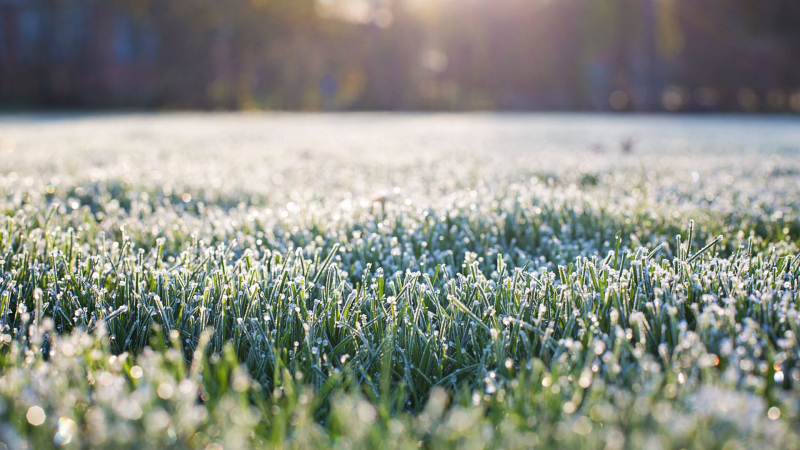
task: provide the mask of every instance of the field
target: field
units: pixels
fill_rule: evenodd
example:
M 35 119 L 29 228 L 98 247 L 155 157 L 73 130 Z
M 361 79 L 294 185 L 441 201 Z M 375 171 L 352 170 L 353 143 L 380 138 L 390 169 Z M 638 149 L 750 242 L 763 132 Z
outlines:
M 800 119 L 788 117 L 640 117 L 581 115 L 178 115 L 18 116 L 0 118 L 0 440 L 9 448 L 451 448 L 799 448 L 800 439 Z

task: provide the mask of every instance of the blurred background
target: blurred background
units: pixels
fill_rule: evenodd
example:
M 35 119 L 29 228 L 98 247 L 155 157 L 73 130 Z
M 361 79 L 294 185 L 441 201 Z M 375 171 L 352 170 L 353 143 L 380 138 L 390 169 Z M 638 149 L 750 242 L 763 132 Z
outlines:
M 559 110 L 800 112 L 800 0 L 0 0 L 0 109 L 65 108 L 352 110 Z

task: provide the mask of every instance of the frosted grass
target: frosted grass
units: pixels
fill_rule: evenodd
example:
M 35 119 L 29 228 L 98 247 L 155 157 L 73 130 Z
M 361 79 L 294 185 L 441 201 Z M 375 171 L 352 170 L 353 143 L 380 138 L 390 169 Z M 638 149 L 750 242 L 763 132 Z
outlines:
M 663 447 L 789 447 L 796 445 L 800 382 L 797 303 L 800 272 L 800 174 L 795 119 L 691 119 L 656 117 L 621 120 L 598 116 L 286 116 L 170 115 L 0 119 L 5 158 L 0 163 L 0 325 L 2 332 L 0 439 L 9 446 L 69 446 L 286 447 L 559 446 L 588 448 Z

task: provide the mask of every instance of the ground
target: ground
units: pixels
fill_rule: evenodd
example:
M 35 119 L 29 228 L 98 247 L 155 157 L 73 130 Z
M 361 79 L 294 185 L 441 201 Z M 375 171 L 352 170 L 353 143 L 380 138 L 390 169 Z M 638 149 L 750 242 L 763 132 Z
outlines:
M 443 447 L 708 448 L 797 447 L 800 416 L 799 276 L 800 272 L 800 120 L 794 117 L 541 115 L 240 114 L 50 115 L 0 117 L 0 440 L 10 448 L 173 446 L 177 448 L 318 447 L 438 448 Z

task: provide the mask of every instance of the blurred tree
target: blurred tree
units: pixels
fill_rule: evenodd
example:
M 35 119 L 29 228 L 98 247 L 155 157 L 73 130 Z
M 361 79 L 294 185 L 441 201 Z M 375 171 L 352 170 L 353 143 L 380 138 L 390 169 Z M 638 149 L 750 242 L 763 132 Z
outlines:
M 800 3 L 795 0 L 341 0 L 0 0 L 0 101 L 4 104 L 249 109 L 582 109 L 787 111 L 800 104 Z

